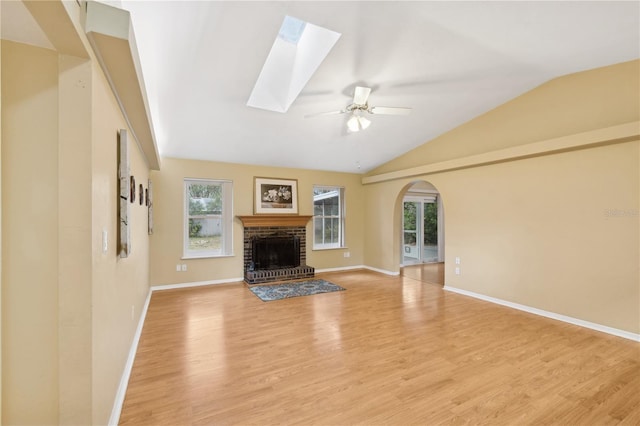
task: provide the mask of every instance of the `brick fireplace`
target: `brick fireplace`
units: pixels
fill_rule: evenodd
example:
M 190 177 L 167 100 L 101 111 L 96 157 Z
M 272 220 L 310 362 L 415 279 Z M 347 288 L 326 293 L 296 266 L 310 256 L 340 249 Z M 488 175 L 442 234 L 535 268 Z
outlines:
M 306 264 L 306 225 L 312 216 L 256 215 L 254 216 L 238 216 L 243 223 L 244 231 L 244 279 L 247 284 L 255 284 L 314 277 L 314 268 Z M 291 239 L 299 251 L 299 261 L 292 262 L 286 255 L 276 255 L 275 250 L 286 239 Z M 260 261 L 253 258 L 254 252 L 258 248 L 263 251 Z M 269 257 L 276 262 L 275 266 L 265 265 L 264 259 Z M 264 250 L 274 250 L 270 255 L 264 256 Z M 279 260 L 283 265 L 277 266 Z M 284 257 L 287 261 L 281 261 Z M 273 243 L 269 243 L 270 238 Z

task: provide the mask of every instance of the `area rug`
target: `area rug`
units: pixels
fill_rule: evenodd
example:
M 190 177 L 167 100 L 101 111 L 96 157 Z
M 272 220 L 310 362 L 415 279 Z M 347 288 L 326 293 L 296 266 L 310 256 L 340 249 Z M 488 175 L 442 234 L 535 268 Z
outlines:
M 292 283 L 265 285 L 259 285 L 249 286 L 249 289 L 259 298 L 264 301 L 272 301 L 301 296 L 305 296 L 323 293 L 346 290 L 344 288 L 322 279 L 314 279 L 305 281 Z

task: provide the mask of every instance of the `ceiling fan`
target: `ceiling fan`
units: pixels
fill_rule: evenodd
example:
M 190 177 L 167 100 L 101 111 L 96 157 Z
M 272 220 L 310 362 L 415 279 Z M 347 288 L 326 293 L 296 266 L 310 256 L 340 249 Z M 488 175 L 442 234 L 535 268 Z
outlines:
M 333 115 L 350 113 L 351 117 L 347 122 L 348 131 L 355 132 L 366 129 L 372 122 L 363 115 L 364 112 L 371 114 L 386 115 L 406 115 L 411 112 L 411 108 L 405 107 L 399 107 L 369 106 L 368 99 L 371 91 L 370 87 L 356 86 L 354 92 L 353 102 L 342 110 L 306 115 L 305 118 L 309 118 L 326 115 Z

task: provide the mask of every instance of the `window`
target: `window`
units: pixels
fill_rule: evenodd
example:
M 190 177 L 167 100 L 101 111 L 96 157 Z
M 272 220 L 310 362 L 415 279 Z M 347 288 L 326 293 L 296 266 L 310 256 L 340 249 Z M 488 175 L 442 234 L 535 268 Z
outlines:
M 314 216 L 313 220 L 314 226 L 314 249 L 318 249 L 339 248 L 344 247 L 344 188 L 340 187 L 314 186 L 313 192 L 314 208 Z
M 184 258 L 226 256 L 232 255 L 232 221 L 233 217 L 232 206 L 232 182 L 219 180 L 184 179 L 185 196 L 184 251 Z

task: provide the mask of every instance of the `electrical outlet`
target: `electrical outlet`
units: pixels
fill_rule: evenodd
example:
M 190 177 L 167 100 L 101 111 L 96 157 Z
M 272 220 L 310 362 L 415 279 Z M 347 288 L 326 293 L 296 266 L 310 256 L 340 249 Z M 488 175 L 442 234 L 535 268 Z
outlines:
M 458 266 L 461 262 L 460 257 L 456 257 L 455 260 L 455 264 L 458 264 Z
M 181 271 L 181 266 L 182 265 L 178 264 L 176 266 L 176 271 L 179 272 Z
M 186 264 L 182 264 L 181 267 L 181 271 L 187 271 L 187 266 Z
M 350 256 L 350 252 L 344 252 L 344 256 L 345 258 L 349 258 Z
M 134 320 L 135 312 L 135 307 L 133 304 L 131 307 L 131 319 Z
M 455 268 L 455 273 L 456 275 L 460 275 L 461 271 L 460 273 L 460 268 L 458 267 Z

